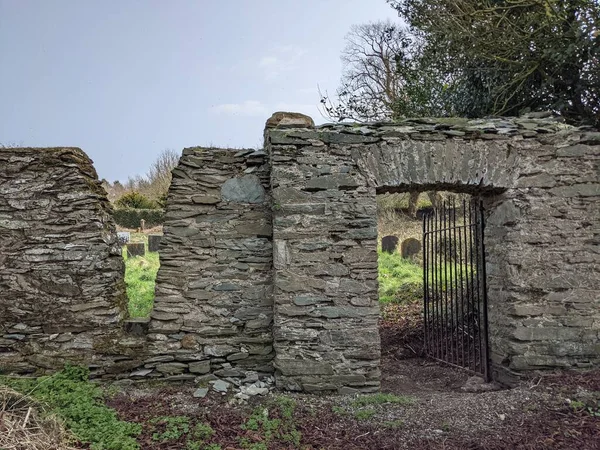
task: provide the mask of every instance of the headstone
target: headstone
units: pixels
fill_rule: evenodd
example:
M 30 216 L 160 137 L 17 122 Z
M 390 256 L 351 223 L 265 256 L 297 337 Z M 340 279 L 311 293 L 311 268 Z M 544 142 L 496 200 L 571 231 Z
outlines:
M 148 251 L 151 252 L 158 252 L 159 250 L 159 246 L 162 236 L 163 235 L 155 234 L 152 234 L 148 235 Z
M 382 238 L 382 250 L 383 252 L 392 253 L 396 252 L 396 251 L 398 244 L 399 239 L 395 236 L 390 235 Z
M 127 254 L 128 258 L 139 256 L 144 256 L 145 254 L 145 244 L 143 243 L 130 243 L 128 244 L 127 245 Z
M 408 238 L 402 242 L 401 247 L 401 254 L 402 258 L 407 259 L 412 257 L 418 254 L 421 250 L 421 244 L 419 240 L 414 238 Z
M 130 242 L 130 232 L 117 232 L 117 237 L 118 241 L 121 246 L 125 245 Z
M 145 221 L 146 220 L 142 219 L 140 221 L 140 228 L 143 232 L 145 229 Z

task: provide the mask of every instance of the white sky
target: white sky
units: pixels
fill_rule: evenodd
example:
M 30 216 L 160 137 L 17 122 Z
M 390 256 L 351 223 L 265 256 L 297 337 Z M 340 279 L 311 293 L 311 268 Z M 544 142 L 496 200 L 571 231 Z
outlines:
M 161 0 L 0 0 L 0 143 L 27 146 L 79 146 L 91 156 L 101 178 L 126 180 L 127 176 L 144 173 L 161 150 L 169 148 L 179 151 L 186 146 L 205 145 L 240 147 L 255 147 L 262 144 L 262 132 L 266 119 L 277 110 L 297 111 L 311 115 L 317 123 L 325 121 L 317 111 L 318 100 L 317 85 L 331 93 L 335 92 L 341 72 L 340 54 L 349 25 L 390 18 L 398 21 L 396 13 L 384 0 L 224 0 Z

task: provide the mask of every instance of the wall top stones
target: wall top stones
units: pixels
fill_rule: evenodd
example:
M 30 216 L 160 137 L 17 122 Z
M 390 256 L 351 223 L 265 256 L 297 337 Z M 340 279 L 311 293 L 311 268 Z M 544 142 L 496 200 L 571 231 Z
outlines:
M 600 132 L 587 127 L 575 127 L 563 123 L 560 118 L 547 113 L 533 113 L 519 117 L 475 119 L 455 118 L 408 118 L 393 122 L 355 123 L 329 123 L 314 127 L 306 120 L 283 117 L 280 114 L 298 114 L 296 113 L 276 113 L 266 124 L 267 129 L 297 128 L 312 129 L 312 132 L 304 132 L 301 137 L 292 131 L 269 131 L 273 144 L 307 145 L 310 139 L 318 139 L 327 144 L 359 144 L 372 143 L 392 138 L 434 141 L 456 138 L 465 139 L 506 140 L 518 138 L 534 138 L 552 143 L 558 138 L 585 144 L 600 144 Z

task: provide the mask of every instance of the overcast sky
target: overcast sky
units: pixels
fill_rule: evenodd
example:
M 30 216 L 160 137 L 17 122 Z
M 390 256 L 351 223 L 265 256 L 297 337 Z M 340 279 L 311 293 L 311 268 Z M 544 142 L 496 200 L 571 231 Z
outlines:
M 129 175 L 143 174 L 161 150 L 169 148 L 179 151 L 186 146 L 256 147 L 262 144 L 262 132 L 266 119 L 277 110 L 297 111 L 311 115 L 317 123 L 325 121 L 319 116 L 317 85 L 331 93 L 337 86 L 341 72 L 340 51 L 344 45 L 344 37 L 352 24 L 398 17 L 384 0 L 93 0 L 0 0 L 0 143 L 27 146 L 78 146 L 90 155 L 101 178 L 126 180 Z

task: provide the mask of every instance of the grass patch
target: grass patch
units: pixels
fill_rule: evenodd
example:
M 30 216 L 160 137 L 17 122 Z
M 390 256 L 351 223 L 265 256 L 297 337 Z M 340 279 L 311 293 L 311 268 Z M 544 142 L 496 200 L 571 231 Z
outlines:
M 125 263 L 125 282 L 127 287 L 128 303 L 128 309 L 130 317 L 148 317 L 152 310 L 154 300 L 155 288 L 155 281 L 159 266 L 159 256 L 158 252 L 147 252 L 147 237 L 142 234 L 132 234 L 132 242 L 138 242 L 143 241 L 146 246 L 146 254 L 142 257 L 138 257 L 128 258 L 125 246 L 123 249 L 123 256 Z
M 395 419 L 397 420 L 389 421 L 385 421 L 381 423 L 382 426 L 386 428 L 393 429 L 398 429 L 403 427 L 404 425 L 404 421 L 400 419 Z
M 362 407 L 372 405 L 378 405 L 390 403 L 398 404 L 407 405 L 414 403 L 414 399 L 412 397 L 402 396 L 397 396 L 393 394 L 383 393 L 378 393 L 374 394 L 361 396 L 352 402 L 352 407 Z
M 399 253 L 391 254 L 378 250 L 378 259 L 379 302 L 384 303 L 398 303 L 403 304 L 423 301 L 423 269 L 421 264 L 407 259 L 403 259 Z M 429 267 L 428 276 L 430 280 L 435 279 L 437 285 L 441 287 L 443 292 L 455 289 L 460 289 L 461 282 L 464 283 L 471 275 L 475 280 L 475 272 L 470 264 L 449 261 L 447 265 L 443 266 Z M 464 290 L 467 287 L 463 285 Z
M 354 417 L 358 420 L 368 420 L 372 418 L 376 413 L 374 410 L 370 409 L 366 409 L 362 410 L 359 410 L 354 413 Z
M 89 444 L 90 450 L 138 450 L 139 446 L 135 438 L 141 431 L 141 426 L 119 420 L 114 410 L 109 408 L 102 403 L 103 395 L 100 387 L 88 381 L 89 373 L 88 369 L 74 366 L 66 366 L 63 370 L 51 376 L 36 378 L 16 378 L 0 377 L 0 383 L 29 396 L 48 406 L 48 412 L 59 417 L 78 440 L 84 444 Z
M 393 302 L 398 303 L 422 301 L 423 278 L 421 265 L 415 263 L 409 260 L 403 259 L 400 254 L 396 253 L 392 254 L 380 251 L 378 253 L 379 300 L 383 303 L 388 303 Z

